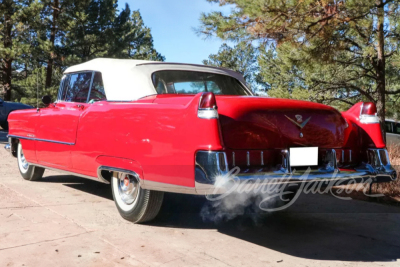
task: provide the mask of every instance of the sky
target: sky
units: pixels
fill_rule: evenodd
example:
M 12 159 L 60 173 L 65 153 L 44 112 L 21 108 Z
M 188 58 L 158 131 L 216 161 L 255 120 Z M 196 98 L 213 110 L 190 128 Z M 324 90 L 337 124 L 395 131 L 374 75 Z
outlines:
M 226 14 L 230 11 L 230 7 L 219 7 L 219 5 L 214 3 L 210 3 L 205 0 L 118 0 L 119 7 L 122 8 L 128 3 L 132 11 L 139 9 L 145 25 L 150 28 L 154 41 L 154 48 L 165 57 L 167 62 L 191 63 L 198 64 L 202 64 L 202 60 L 207 59 L 209 55 L 217 53 L 219 48 L 223 42 L 215 37 L 204 40 L 204 37 L 198 37 L 193 28 L 197 28 L 200 24 L 199 18 L 202 12 L 221 11 Z

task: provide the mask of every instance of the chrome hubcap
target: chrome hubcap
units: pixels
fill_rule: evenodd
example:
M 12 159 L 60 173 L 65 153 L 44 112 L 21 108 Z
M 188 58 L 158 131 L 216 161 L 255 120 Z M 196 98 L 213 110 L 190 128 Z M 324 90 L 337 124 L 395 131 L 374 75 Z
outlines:
M 24 156 L 22 149 L 21 148 L 20 157 L 21 163 L 21 167 L 26 170 L 27 168 L 28 170 L 29 165 Z
M 125 204 L 129 205 L 133 203 L 136 199 L 138 195 L 139 189 L 139 184 L 137 178 L 131 175 L 130 175 L 123 173 L 119 173 L 118 176 L 118 189 L 119 195 L 121 199 Z

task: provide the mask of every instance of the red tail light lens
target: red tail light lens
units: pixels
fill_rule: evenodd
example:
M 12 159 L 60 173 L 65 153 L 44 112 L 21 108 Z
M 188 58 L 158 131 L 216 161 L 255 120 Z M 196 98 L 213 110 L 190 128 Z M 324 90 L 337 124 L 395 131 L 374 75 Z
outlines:
M 376 105 L 372 102 L 367 102 L 363 103 L 363 104 L 361 112 L 361 115 L 375 115 L 377 112 Z
M 361 104 L 360 118 L 360 122 L 364 124 L 372 124 L 379 123 L 379 119 L 376 115 L 377 111 L 376 106 L 373 102 L 365 102 Z
M 199 105 L 199 109 L 215 109 L 217 108 L 216 104 L 216 100 L 215 95 L 211 92 L 206 92 L 202 94 Z
M 204 92 L 201 96 L 198 109 L 198 117 L 204 119 L 214 119 L 218 118 L 218 112 L 217 108 L 215 95 L 211 92 Z

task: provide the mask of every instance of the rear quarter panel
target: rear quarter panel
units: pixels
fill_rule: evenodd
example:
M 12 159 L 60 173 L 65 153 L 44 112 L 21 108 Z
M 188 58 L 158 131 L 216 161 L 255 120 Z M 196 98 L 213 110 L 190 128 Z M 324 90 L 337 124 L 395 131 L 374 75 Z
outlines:
M 218 120 L 198 119 L 197 114 L 197 108 L 200 95 L 196 95 L 188 104 L 155 103 L 143 102 L 99 102 L 92 105 L 81 117 L 78 128 L 76 144 L 72 153 L 73 168 L 90 175 L 100 166 L 100 161 L 98 157 L 111 157 L 133 160 L 136 170 L 139 165 L 142 171 L 144 180 L 194 187 L 194 173 L 195 151 L 200 150 L 222 150 L 218 127 Z M 106 165 L 107 161 L 102 160 L 101 165 Z
M 28 139 L 35 138 L 36 134 L 35 132 L 36 126 L 38 119 L 39 113 L 34 109 L 26 109 L 24 110 L 19 110 L 13 111 L 9 114 L 8 118 L 9 128 L 9 135 L 14 135 L 22 137 L 20 139 L 24 152 L 25 158 L 30 162 L 37 162 L 36 153 L 35 141 Z

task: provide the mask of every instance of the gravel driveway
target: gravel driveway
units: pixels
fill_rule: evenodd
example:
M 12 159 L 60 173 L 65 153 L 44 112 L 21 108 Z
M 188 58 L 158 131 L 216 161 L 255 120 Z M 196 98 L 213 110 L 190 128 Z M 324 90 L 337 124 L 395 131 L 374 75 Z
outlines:
M 249 217 L 240 216 L 230 221 L 217 223 L 203 221 L 199 213 L 205 203 L 204 197 L 167 194 L 165 204 L 157 221 L 148 225 L 136 225 L 121 219 L 113 202 L 109 185 L 47 170 L 41 182 L 25 182 L 19 175 L 16 159 L 11 157 L 4 148 L 6 132 L 0 132 L 0 266 L 6 266 L 132 266 L 301 266 L 340 265 L 399 266 L 400 250 L 400 207 L 388 206 L 375 203 L 352 200 L 344 201 L 328 195 L 302 195 L 294 205 L 285 211 L 259 218 L 256 223 Z

